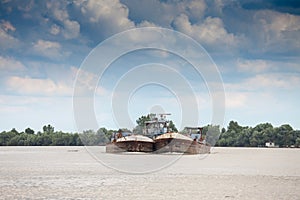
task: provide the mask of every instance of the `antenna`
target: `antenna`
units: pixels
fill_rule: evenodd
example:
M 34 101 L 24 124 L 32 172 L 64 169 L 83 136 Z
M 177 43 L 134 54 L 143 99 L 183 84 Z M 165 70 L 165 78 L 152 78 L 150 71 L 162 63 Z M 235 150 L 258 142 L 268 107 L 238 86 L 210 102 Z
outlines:
M 167 115 L 172 115 L 169 113 L 160 113 L 156 115 L 159 115 L 161 119 L 165 119 Z
M 171 115 L 171 113 L 159 113 L 158 115 L 162 116 Z

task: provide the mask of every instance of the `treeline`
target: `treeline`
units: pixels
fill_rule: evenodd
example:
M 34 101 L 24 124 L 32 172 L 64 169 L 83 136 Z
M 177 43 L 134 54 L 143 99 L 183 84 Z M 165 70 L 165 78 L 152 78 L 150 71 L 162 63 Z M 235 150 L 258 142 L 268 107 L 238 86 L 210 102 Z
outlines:
M 286 124 L 282 125 L 278 127 L 274 127 L 269 123 L 261 123 L 254 127 L 240 126 L 237 122 L 231 121 L 228 126 L 226 131 L 224 127 L 221 131 L 220 137 L 216 143 L 216 146 L 229 147 L 260 147 L 265 146 L 266 142 L 272 142 L 281 147 L 300 147 L 300 130 L 294 130 L 290 125 Z
M 203 127 L 203 133 L 205 138 L 208 143 L 216 146 L 227 147 L 264 147 L 266 142 L 272 142 L 281 147 L 300 147 L 300 130 L 294 130 L 290 125 L 286 124 L 274 128 L 271 123 L 263 123 L 253 127 L 239 125 L 238 122 L 232 121 L 228 125 L 227 129 L 223 128 L 220 131 L 219 126 L 206 125 L 208 126 Z M 8 131 L 4 131 L 0 133 L 0 146 L 80 146 L 85 145 L 89 146 L 100 145 L 104 145 L 109 142 L 112 134 L 118 130 L 108 130 L 105 128 L 101 128 L 96 131 L 90 130 L 84 131 L 81 133 L 68 133 L 60 131 L 55 131 L 53 126 L 49 125 L 43 126 L 42 133 L 40 130 L 36 133 L 33 129 L 28 128 L 21 132 L 19 132 L 15 129 Z
M 15 128 L 10 131 L 4 131 L 0 133 L 0 146 L 72 146 L 95 145 L 103 145 L 107 143 L 111 137 L 114 130 L 106 130 L 105 128 L 101 128 L 97 131 L 89 130 L 85 131 L 82 133 L 68 133 L 60 131 L 55 131 L 53 126 L 49 125 L 45 125 L 42 132 L 38 131 L 37 133 L 30 128 L 24 129 L 26 130 L 22 132 L 18 132 Z

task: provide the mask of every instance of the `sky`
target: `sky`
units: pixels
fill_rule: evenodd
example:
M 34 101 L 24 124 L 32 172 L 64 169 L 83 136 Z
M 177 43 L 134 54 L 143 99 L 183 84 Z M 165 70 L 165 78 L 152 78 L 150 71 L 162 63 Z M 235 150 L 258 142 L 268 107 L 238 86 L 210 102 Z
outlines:
M 214 113 L 221 113 L 222 120 L 219 125 L 226 127 L 231 120 L 238 121 L 240 125 L 251 126 L 267 122 L 277 126 L 288 123 L 295 129 L 300 129 L 300 110 L 299 106 L 300 92 L 300 2 L 290 0 L 285 1 L 273 0 L 268 1 L 256 0 L 235 1 L 231 0 L 173 0 L 87 0 L 61 1 L 1 0 L 0 5 L 0 131 L 15 128 L 20 131 L 30 127 L 39 132 L 45 124 L 51 124 L 57 130 L 76 132 L 84 129 L 104 127 L 112 129 L 123 127 L 133 128 L 136 119 L 151 112 L 172 114 L 169 118 L 173 120 L 178 127 L 191 126 L 199 126 L 213 123 Z M 160 47 L 160 49 L 142 49 L 129 52 L 114 59 L 101 75 L 98 71 L 102 62 L 122 49 L 142 41 Z M 213 70 L 218 69 L 214 73 L 222 82 L 224 97 L 218 95 L 220 91 L 211 91 L 209 78 L 204 74 L 208 71 Z M 168 35 L 162 34 L 167 30 L 185 35 L 202 46 L 202 51 L 191 51 L 191 47 L 173 34 Z M 80 90 L 80 95 L 92 95 L 91 101 L 74 101 L 75 92 Z M 93 121 L 90 113 L 84 111 L 91 104 L 97 124 L 89 126 L 89 121 Z M 192 59 L 191 62 L 171 52 L 167 48 L 176 49 Z M 202 70 L 199 75 L 191 63 L 198 60 L 202 62 Z M 134 31 L 152 26 L 157 31 L 153 33 Z M 88 66 L 94 54 L 98 65 L 92 69 Z M 224 103 L 224 112 L 215 105 L 214 98 Z M 82 127 L 78 125 L 78 119 L 87 123 Z M 172 42 L 173 47 L 165 46 L 164 41 Z M 92 83 L 97 83 L 96 88 L 90 87 Z M 120 39 L 125 30 L 126 38 Z M 104 51 L 98 50 L 104 47 Z

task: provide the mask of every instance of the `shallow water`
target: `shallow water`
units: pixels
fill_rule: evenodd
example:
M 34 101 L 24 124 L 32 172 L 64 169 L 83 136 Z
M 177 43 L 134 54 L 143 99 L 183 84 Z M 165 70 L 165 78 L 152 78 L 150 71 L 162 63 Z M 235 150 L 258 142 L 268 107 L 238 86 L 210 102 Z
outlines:
M 169 154 L 159 155 L 135 153 L 119 154 L 105 154 L 105 147 L 47 147 L 0 147 L 0 199 L 181 199 L 185 198 L 206 199 L 300 199 L 300 149 L 277 149 L 255 148 L 213 148 L 211 154 L 205 155 L 189 155 Z

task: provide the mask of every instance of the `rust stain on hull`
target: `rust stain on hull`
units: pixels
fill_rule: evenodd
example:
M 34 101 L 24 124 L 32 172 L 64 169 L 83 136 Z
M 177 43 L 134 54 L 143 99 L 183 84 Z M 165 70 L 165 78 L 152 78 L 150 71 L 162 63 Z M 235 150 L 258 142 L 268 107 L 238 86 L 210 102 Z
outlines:
M 126 141 L 110 143 L 106 145 L 106 152 L 109 153 L 134 152 L 138 152 L 159 153 L 173 153 L 171 152 L 190 154 L 203 154 L 210 153 L 210 146 L 196 142 L 179 139 L 172 138 L 168 138 L 166 139 L 162 139 L 156 140 L 153 144 L 152 142 L 134 141 Z
M 152 142 L 134 141 L 121 141 L 123 142 L 118 142 L 110 143 L 106 145 L 106 152 L 108 153 L 112 153 L 129 152 L 152 152 L 153 150 L 153 144 Z

